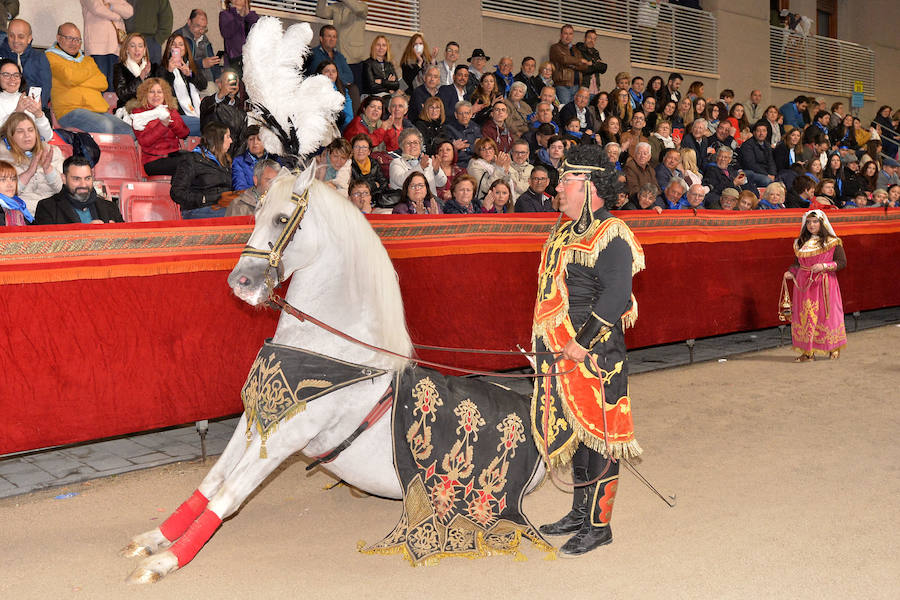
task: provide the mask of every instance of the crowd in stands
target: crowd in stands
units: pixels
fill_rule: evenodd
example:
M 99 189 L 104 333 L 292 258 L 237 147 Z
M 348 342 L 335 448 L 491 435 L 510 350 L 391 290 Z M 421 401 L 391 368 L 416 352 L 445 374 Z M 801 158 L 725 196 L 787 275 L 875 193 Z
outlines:
M 900 195 L 898 154 L 900 113 L 885 104 L 867 126 L 840 101 L 830 105 L 803 94 L 780 106 L 765 103 L 758 89 L 741 103 L 731 89 L 706 98 L 702 80 L 686 83 L 679 72 L 645 79 L 623 72 L 608 76 L 592 29 L 576 42 L 574 28 L 564 24 L 544 63 L 523 56 L 516 73 L 512 56 L 495 61 L 478 47 L 467 53 L 454 41 L 433 48 L 420 33 L 411 36 L 397 59 L 386 36 L 376 35 L 364 60 L 351 62 L 339 51 L 340 30 L 324 24 L 304 68 L 308 75 L 325 74 L 346 99 L 334 123 L 341 136 L 320 150 L 315 174 L 364 211 L 416 214 L 459 214 L 556 211 L 555 191 L 565 150 L 577 144 L 601 144 L 622 186 L 612 208 L 622 210 L 833 208 L 898 205 Z M 134 136 L 146 176 L 171 178 L 170 195 L 186 219 L 251 213 L 280 166 L 280 157 L 265 152 L 258 127 L 247 119 L 248 98 L 241 82 L 243 45 L 258 16 L 247 0 L 227 0 L 217 19 L 225 48 L 217 52 L 208 38 L 208 14 L 192 9 L 185 24 L 174 31 L 169 1 L 82 0 L 84 24 L 61 23 L 52 48 L 34 49 L 30 23 L 13 17 L 0 40 L 0 197 L 4 224 L 121 221 L 117 207 L 93 191 L 91 163 L 78 154 L 64 161 L 51 127 Z M 195 148 L 184 140 L 199 137 Z

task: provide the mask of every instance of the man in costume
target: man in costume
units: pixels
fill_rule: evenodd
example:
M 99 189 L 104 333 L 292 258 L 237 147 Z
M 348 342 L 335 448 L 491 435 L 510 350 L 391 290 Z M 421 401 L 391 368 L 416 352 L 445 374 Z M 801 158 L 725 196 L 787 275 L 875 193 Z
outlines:
M 558 225 L 543 247 L 533 330 L 538 372 L 560 374 L 536 382 L 532 405 L 532 425 L 536 443 L 551 468 L 572 462 L 575 484 L 572 510 L 558 521 L 539 528 L 544 535 L 575 534 L 560 549 L 561 556 L 578 556 L 612 541 L 610 519 L 617 486 L 620 459 L 640 455 L 641 449 L 634 437 L 630 400 L 628 393 L 624 328 L 633 324 L 637 316 L 637 304 L 631 293 L 631 276 L 644 268 L 643 250 L 628 227 L 604 208 L 616 202 L 618 191 L 617 173 L 600 146 L 577 146 L 568 152 L 562 165 L 557 189 L 560 210 L 573 220 Z M 557 363 L 551 353 L 561 353 Z

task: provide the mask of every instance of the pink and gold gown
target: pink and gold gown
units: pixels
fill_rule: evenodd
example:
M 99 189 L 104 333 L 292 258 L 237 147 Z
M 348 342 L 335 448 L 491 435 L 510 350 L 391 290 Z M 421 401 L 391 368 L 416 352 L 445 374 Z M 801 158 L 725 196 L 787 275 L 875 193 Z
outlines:
M 791 266 L 790 270 L 795 279 L 792 301 L 792 342 L 793 348 L 806 354 L 822 353 L 826 354 L 845 347 L 847 342 L 844 320 L 843 304 L 835 270 L 843 266 L 833 260 L 835 251 L 842 243 L 838 237 L 829 237 L 823 248 L 818 245 L 818 238 L 814 237 L 807 241 L 802 248 L 798 248 L 795 240 L 794 249 L 798 264 Z M 817 273 L 812 272 L 812 266 L 820 263 L 825 264 L 825 270 Z

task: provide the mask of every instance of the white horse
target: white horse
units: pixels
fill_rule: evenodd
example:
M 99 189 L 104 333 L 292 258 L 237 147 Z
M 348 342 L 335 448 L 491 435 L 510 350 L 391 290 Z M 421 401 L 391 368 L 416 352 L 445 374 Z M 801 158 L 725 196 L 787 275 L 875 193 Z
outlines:
M 265 249 L 281 236 L 287 245 L 281 258 L 282 279 L 294 273 L 286 298 L 289 303 L 352 337 L 408 357 L 414 349 L 407 331 L 397 275 L 376 233 L 357 209 L 327 185 L 313 179 L 313 167 L 296 176 L 282 170 L 257 213 L 255 226 L 247 248 Z M 307 406 L 304 412 L 282 423 L 266 442 L 267 458 L 260 458 L 261 439 L 254 429 L 248 442 L 246 414 L 242 417 L 226 449 L 195 492 L 161 527 L 134 537 L 122 554 L 145 557 L 127 580 L 134 583 L 153 582 L 185 565 L 211 536 L 222 520 L 234 513 L 257 486 L 284 460 L 299 450 L 308 456 L 318 456 L 336 447 L 352 433 L 378 401 L 392 382 L 392 372 L 406 368 L 407 361 L 368 349 L 287 314 L 281 314 L 273 342 L 307 350 L 353 363 L 389 371 L 385 375 L 332 392 Z M 326 467 L 335 476 L 364 491 L 387 498 L 402 499 L 401 485 L 393 466 L 391 419 L 381 418 Z M 237 297 L 256 307 L 268 298 L 266 276 L 274 276 L 264 251 L 255 256 L 242 256 L 227 280 Z M 308 205 L 292 240 L 282 233 L 300 208 L 297 199 L 307 191 Z M 540 464 L 525 489 L 530 492 L 542 479 L 546 469 Z

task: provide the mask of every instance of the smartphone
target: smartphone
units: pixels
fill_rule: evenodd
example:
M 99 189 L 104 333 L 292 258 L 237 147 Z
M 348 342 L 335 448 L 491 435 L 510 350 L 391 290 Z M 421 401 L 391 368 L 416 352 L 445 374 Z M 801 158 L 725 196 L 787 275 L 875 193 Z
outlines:
M 33 86 L 28 89 L 28 96 L 40 103 L 41 99 L 42 87 Z
M 224 59 L 225 54 L 225 50 L 221 50 L 217 52 L 216 55 L 220 60 L 223 59 Z
M 171 56 L 174 57 L 179 57 L 181 56 L 181 52 L 180 48 L 174 47 L 172 48 L 171 49 Z

